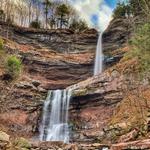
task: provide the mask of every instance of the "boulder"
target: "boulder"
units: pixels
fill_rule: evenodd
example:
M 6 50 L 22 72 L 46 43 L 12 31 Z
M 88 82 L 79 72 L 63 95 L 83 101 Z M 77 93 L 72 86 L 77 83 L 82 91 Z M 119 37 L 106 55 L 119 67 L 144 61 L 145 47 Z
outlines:
M 9 142 L 10 138 L 10 136 L 4 132 L 2 131 L 0 131 L 0 141 L 5 142 Z
M 10 140 L 10 136 L 6 133 L 2 131 L 0 131 L 0 150 L 9 150 L 10 146 L 11 148 Z

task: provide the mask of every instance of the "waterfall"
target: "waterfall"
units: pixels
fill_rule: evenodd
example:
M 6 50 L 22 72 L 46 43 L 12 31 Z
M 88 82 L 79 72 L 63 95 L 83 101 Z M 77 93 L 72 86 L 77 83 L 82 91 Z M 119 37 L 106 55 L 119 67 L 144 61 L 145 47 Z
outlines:
M 103 59 L 102 44 L 102 35 L 104 34 L 100 33 L 98 40 L 96 51 L 95 63 L 94 70 L 94 75 L 98 75 L 98 74 L 102 73 L 103 67 Z
M 70 89 L 66 89 L 64 90 L 59 90 L 49 91 L 48 94 L 47 98 L 45 101 L 43 109 L 43 117 L 40 129 L 40 140 L 43 141 L 63 141 L 64 143 L 68 143 L 69 141 L 69 135 L 68 118 L 68 114 L 69 104 L 71 96 L 71 92 L 72 93 Z

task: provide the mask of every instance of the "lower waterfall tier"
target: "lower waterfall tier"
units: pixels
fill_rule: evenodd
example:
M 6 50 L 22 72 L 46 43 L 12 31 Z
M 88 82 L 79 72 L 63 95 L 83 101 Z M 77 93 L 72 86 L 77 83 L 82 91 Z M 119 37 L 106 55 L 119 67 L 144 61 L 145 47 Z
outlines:
M 69 141 L 69 137 L 68 118 L 68 114 L 69 104 L 71 96 L 71 90 L 56 90 L 54 91 L 49 91 L 48 94 L 47 98 L 44 104 L 43 111 L 43 118 L 42 123 L 40 129 L 40 139 L 43 141 L 62 141 L 66 143 L 70 142 Z

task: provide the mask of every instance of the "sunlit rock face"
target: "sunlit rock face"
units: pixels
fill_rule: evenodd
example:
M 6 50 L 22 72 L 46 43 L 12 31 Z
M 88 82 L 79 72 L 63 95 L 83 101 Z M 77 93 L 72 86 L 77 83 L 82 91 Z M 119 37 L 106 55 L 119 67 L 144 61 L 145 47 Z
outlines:
M 101 75 L 91 78 L 80 83 L 76 85 L 74 92 L 74 96 L 70 104 L 70 123 L 72 126 L 73 131 L 72 140 L 84 142 L 89 142 L 102 139 L 104 135 L 104 130 L 103 130 L 106 126 L 114 111 L 117 104 L 123 99 L 123 95 L 122 90 L 123 79 L 118 73 L 112 72 L 113 73 L 105 72 L 107 73 L 102 73 Z

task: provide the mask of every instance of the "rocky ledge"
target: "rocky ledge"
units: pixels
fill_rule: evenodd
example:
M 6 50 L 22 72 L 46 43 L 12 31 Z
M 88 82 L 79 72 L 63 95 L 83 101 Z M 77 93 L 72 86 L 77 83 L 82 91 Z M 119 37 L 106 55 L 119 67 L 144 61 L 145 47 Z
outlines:
M 24 138 L 20 138 L 12 139 L 11 138 L 9 135 L 4 132 L 0 131 L 0 149 L 3 150 L 126 150 L 124 149 L 133 150 L 146 150 L 150 149 L 150 139 L 136 141 L 124 143 L 113 144 L 107 145 L 98 143 L 88 144 L 81 144 L 77 143 L 73 144 L 65 144 L 61 142 L 43 142 L 28 140 Z
M 78 84 L 69 88 L 73 88 L 73 97 L 70 104 L 71 105 L 70 110 L 70 124 L 72 125 L 73 131 L 73 135 L 72 139 L 79 142 L 93 142 L 98 140 L 100 141 L 104 138 L 105 134 L 105 129 L 108 123 L 108 121 L 112 116 L 116 106 L 123 98 L 122 86 L 124 82 L 124 80 L 122 76 L 120 76 L 118 72 L 114 71 L 110 72 L 112 73 L 106 72 L 98 76 L 93 77 Z

